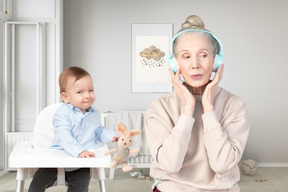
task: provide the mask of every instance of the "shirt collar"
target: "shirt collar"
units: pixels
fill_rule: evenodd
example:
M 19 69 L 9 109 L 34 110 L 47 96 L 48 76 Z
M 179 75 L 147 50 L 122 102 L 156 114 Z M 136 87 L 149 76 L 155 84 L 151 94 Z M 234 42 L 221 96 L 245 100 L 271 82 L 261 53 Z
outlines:
M 73 110 L 73 111 L 77 112 L 81 112 L 82 113 L 81 109 L 72 105 L 73 104 L 64 103 L 68 105 L 67 106 Z M 90 106 L 87 110 L 86 108 L 86 112 L 89 112 L 93 110 L 94 109 Z

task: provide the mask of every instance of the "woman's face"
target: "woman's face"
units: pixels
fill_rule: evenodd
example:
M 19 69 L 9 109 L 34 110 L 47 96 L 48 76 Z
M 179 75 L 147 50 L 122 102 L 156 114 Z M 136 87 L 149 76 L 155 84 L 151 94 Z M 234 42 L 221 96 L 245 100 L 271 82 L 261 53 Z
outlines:
M 209 82 L 212 71 L 214 62 L 214 56 L 213 52 L 212 47 L 209 40 L 205 37 L 198 33 L 188 33 L 181 36 L 178 42 L 176 49 L 176 58 L 183 77 L 186 83 L 195 88 L 199 88 L 204 86 Z

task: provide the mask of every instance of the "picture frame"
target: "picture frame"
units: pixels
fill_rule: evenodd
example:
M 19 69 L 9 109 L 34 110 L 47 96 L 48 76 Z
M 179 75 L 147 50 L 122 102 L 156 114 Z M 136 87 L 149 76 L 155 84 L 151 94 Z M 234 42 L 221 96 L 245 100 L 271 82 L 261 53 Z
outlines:
M 169 72 L 169 60 L 168 53 L 170 44 L 173 34 L 173 24 L 166 23 L 162 24 L 156 23 L 158 24 L 132 24 L 131 28 L 132 56 L 132 76 L 132 93 L 162 93 L 171 92 L 172 90 L 171 80 Z

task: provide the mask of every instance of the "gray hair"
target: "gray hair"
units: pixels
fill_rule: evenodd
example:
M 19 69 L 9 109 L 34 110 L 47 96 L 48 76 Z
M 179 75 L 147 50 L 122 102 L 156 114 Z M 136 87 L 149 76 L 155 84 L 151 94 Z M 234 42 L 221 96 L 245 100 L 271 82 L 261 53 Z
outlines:
M 176 58 L 177 53 L 176 52 L 176 48 L 178 44 L 179 39 L 183 36 L 188 35 L 186 34 L 196 33 L 201 34 L 201 35 L 209 40 L 212 48 L 213 55 L 215 56 L 220 53 L 221 49 L 218 41 L 213 37 L 208 30 L 202 31 L 197 31 L 189 30 L 188 31 L 187 28 L 179 31 L 178 33 L 182 33 L 173 41 L 173 54 Z M 206 31 L 209 32 L 209 33 L 204 32 Z M 186 31 L 183 30 L 187 30 L 187 31 Z M 184 32 L 183 32 L 181 31 L 185 31 Z

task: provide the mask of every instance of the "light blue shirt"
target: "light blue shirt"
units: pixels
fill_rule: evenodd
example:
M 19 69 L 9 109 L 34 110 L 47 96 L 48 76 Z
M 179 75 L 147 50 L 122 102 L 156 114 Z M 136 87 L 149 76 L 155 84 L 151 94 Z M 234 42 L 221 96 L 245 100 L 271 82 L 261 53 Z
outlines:
M 63 149 L 75 157 L 77 157 L 82 152 L 89 149 L 96 148 L 100 141 L 105 143 L 112 142 L 113 136 L 117 135 L 117 132 L 108 130 L 101 125 L 101 120 L 99 111 L 92 107 L 89 108 L 85 114 L 78 108 L 70 104 L 64 103 L 56 112 L 53 118 L 54 140 L 52 144 L 52 148 Z

